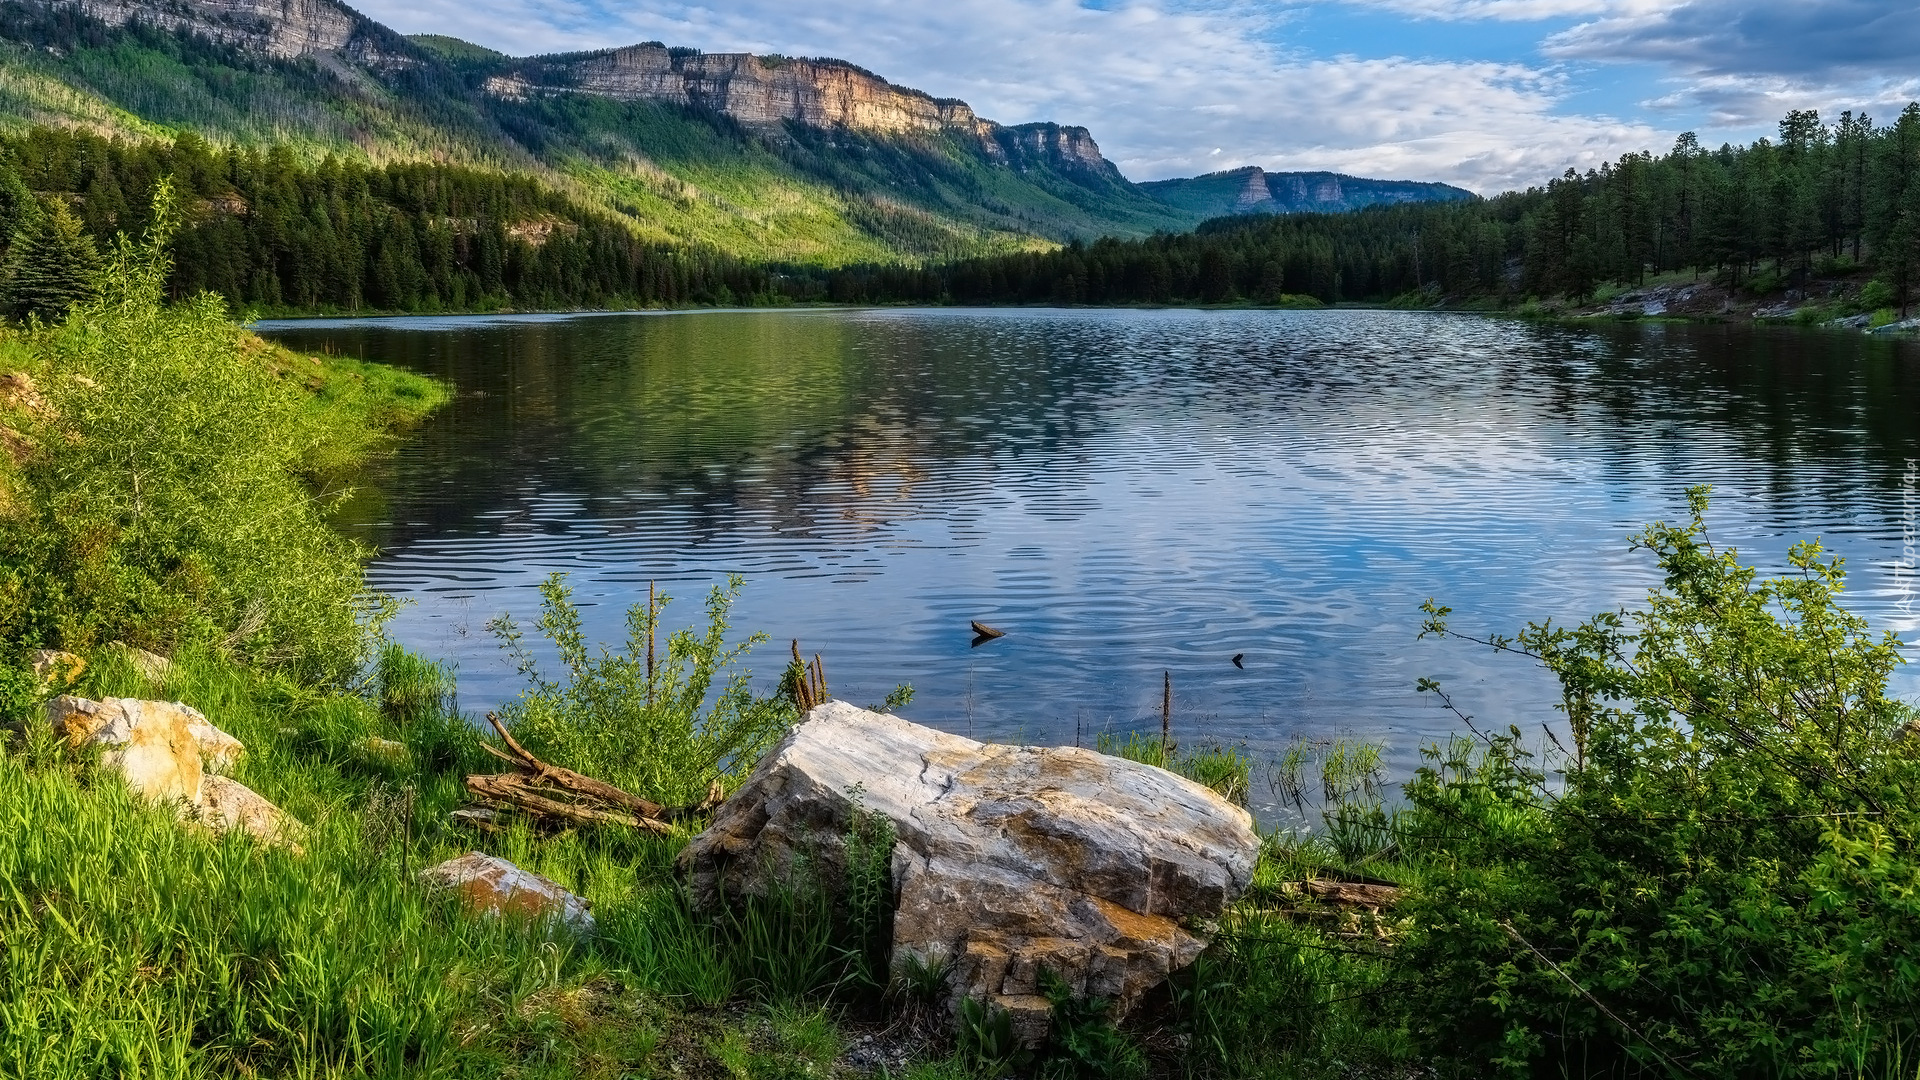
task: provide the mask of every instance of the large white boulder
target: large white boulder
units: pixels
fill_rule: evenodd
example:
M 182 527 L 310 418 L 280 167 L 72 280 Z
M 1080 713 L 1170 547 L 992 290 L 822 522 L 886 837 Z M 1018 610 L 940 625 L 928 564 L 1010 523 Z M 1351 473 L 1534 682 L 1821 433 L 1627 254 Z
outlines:
M 203 760 L 200 746 L 193 734 L 188 708 L 170 703 L 124 699 L 91 700 L 63 694 L 46 703 L 46 712 L 55 734 L 75 748 L 91 745 L 103 746 L 100 765 L 119 774 L 131 789 L 151 801 L 192 804 L 199 800 L 203 775 Z
M 1167 771 L 1081 749 L 988 745 L 832 701 L 817 708 L 767 756 L 681 857 L 697 902 L 710 907 L 742 893 L 763 894 L 816 874 L 829 889 L 844 880 L 847 838 L 860 811 L 885 815 L 897 835 L 891 866 L 897 901 L 893 940 L 896 971 L 911 957 L 947 968 L 949 1009 L 970 997 L 1010 1011 L 1020 1034 L 1031 1042 L 1045 1035 L 1048 1011 L 1039 983 L 1042 969 L 1058 974 L 1079 994 L 1109 998 L 1124 1012 L 1170 973 L 1192 962 L 1206 945 L 1200 923 L 1218 914 L 1251 883 L 1260 843 L 1248 814 L 1206 788 Z
M 242 741 L 214 726 L 203 713 L 182 703 L 120 698 L 109 698 L 98 701 L 62 694 L 47 703 L 46 714 L 56 733 L 76 747 L 94 742 L 111 748 L 128 743 L 140 728 L 170 729 L 176 724 L 181 725 L 205 772 L 225 774 L 246 751 Z

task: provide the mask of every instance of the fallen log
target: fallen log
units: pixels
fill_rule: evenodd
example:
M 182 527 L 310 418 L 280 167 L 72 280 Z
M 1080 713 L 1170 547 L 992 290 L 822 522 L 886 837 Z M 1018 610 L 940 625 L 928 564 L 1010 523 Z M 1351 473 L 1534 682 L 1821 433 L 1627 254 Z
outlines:
M 670 832 L 672 821 L 704 813 L 718 805 L 723 794 L 717 781 L 710 786 L 707 800 L 693 806 L 671 808 L 630 793 L 605 782 L 541 760 L 519 744 L 494 713 L 486 717 L 512 753 L 483 744 L 485 750 L 516 768 L 510 773 L 469 775 L 464 783 L 468 791 L 481 800 L 495 806 L 516 810 L 534 819 L 569 825 L 619 824 L 659 833 Z
M 1397 901 L 1400 890 L 1397 886 L 1383 884 L 1361 883 L 1324 879 L 1310 879 L 1296 883 L 1300 890 L 1313 900 L 1344 907 L 1362 907 L 1376 909 L 1390 907 Z

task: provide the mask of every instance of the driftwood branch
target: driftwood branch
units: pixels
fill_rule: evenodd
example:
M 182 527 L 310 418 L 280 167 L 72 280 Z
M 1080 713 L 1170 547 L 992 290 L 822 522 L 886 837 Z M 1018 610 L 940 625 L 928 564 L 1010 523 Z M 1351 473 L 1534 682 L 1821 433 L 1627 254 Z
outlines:
M 489 804 L 518 811 L 537 820 L 573 825 L 618 824 L 660 833 L 671 831 L 668 822 L 706 812 L 718 804 L 723 794 L 717 782 L 711 786 L 706 800 L 694 806 L 670 808 L 627 792 L 612 785 L 565 768 L 550 765 L 522 747 L 494 713 L 486 717 L 509 750 L 483 744 L 487 752 L 514 767 L 514 772 L 466 777 L 467 791 Z

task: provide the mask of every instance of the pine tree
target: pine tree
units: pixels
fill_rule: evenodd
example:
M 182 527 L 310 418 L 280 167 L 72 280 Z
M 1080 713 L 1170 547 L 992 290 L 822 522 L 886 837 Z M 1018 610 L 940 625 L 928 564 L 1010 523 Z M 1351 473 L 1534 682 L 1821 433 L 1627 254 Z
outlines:
M 15 239 L 8 253 L 5 294 L 8 313 L 22 319 L 35 315 L 47 320 L 62 317 L 74 306 L 94 297 L 101 260 L 93 241 L 63 201 L 55 199 Z

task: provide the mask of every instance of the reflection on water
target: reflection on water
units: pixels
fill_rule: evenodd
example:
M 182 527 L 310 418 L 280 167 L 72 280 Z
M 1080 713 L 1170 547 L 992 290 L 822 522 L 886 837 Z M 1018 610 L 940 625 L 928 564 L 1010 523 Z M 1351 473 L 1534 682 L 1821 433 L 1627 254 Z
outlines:
M 617 641 L 622 610 L 657 580 L 678 596 L 678 621 L 691 621 L 704 588 L 731 571 L 750 578 L 735 623 L 823 652 L 835 694 L 864 705 L 904 680 L 919 690 L 907 716 L 978 736 L 1062 743 L 1157 717 L 1162 671 L 1173 672 L 1177 732 L 1273 748 L 1300 734 L 1384 737 L 1400 772 L 1454 723 L 1412 687 L 1431 675 L 1482 720 L 1528 726 L 1555 721 L 1553 687 L 1536 671 L 1455 643 L 1415 642 L 1421 601 L 1432 596 L 1456 609 L 1455 627 L 1510 632 L 1530 619 L 1574 620 L 1636 600 L 1656 579 L 1624 538 L 1642 522 L 1682 514 L 1687 485 L 1716 484 L 1715 537 L 1777 567 L 1791 541 L 1817 535 L 1850 560 L 1852 605 L 1884 629 L 1912 630 L 1896 561 L 1910 499 L 1900 477 L 1915 449 L 1920 351 L 1855 335 L 1660 325 L 1559 328 L 1428 313 L 946 310 L 378 320 L 263 324 L 286 344 L 395 362 L 451 379 L 459 400 L 364 480 L 346 524 L 382 550 L 373 581 L 414 601 L 393 628 L 404 642 L 459 662 L 463 702 L 483 706 L 518 689 L 482 624 L 501 610 L 535 611 L 534 584 L 555 569 L 571 574 L 594 634 Z M 1005 639 L 970 649 L 972 619 L 1009 631 Z M 770 678 L 785 649 L 770 646 L 756 666 Z

